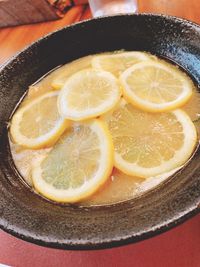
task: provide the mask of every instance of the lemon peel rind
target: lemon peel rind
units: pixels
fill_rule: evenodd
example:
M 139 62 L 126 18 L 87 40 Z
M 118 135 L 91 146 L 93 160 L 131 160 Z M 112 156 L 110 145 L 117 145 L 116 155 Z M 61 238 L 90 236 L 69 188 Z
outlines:
M 153 112 L 157 113 L 158 112 L 169 111 L 175 109 L 176 109 L 182 106 L 189 100 L 192 95 L 193 92 L 191 83 L 189 79 L 174 68 L 171 70 L 170 68 L 159 62 L 146 61 L 144 62 L 138 63 L 131 67 L 126 70 L 121 74 L 119 79 L 123 89 L 123 97 L 133 105 L 145 111 Z M 156 66 L 165 71 L 173 75 L 173 77 L 176 70 L 176 74 L 182 82 L 183 84 L 183 89 L 184 87 L 182 94 L 175 99 L 176 100 L 166 102 L 164 103 L 154 103 L 143 99 L 139 97 L 131 90 L 129 85 L 128 85 L 126 80 L 129 75 L 134 71 L 138 69 L 142 69 L 147 66 L 154 67 Z
M 75 78 L 80 79 L 80 75 L 81 76 L 84 75 L 87 71 L 96 73 L 96 71 L 91 69 L 85 69 L 87 70 L 82 70 L 76 73 L 69 78 L 65 84 L 58 97 L 57 104 L 60 115 L 65 118 L 71 120 L 75 121 L 79 121 L 94 118 L 100 115 L 105 113 L 114 107 L 116 106 L 119 101 L 122 94 L 122 90 L 120 85 L 118 81 L 115 77 L 115 76 L 110 73 L 105 71 L 101 71 L 100 75 L 102 75 L 109 80 L 112 84 L 112 95 L 111 93 L 108 100 L 107 100 L 97 107 L 89 109 L 81 110 L 79 111 L 74 108 L 70 107 L 69 106 L 67 99 L 67 95 L 70 90 L 71 83 L 76 83 Z M 77 100 L 77 105 L 78 103 L 78 98 Z M 99 72 L 97 72 L 98 74 L 99 76 Z M 78 81 L 80 84 L 80 80 Z
M 165 162 L 157 167 L 149 168 L 140 167 L 137 165 L 133 163 L 129 163 L 123 160 L 123 159 L 119 154 L 115 152 L 114 155 L 114 164 L 116 168 L 129 175 L 135 175 L 140 177 L 147 178 L 168 172 L 182 165 L 187 162 L 187 161 L 191 156 L 194 150 L 197 143 L 197 134 L 196 129 L 189 117 L 184 111 L 178 109 L 172 112 L 175 116 L 176 116 L 183 127 L 183 131 L 187 133 L 184 139 L 184 143 L 183 148 L 175 152 L 174 156 L 169 160 Z
M 42 162 L 46 157 L 42 157 L 33 163 L 32 174 L 33 184 L 36 190 L 45 197 L 54 201 L 61 202 L 74 203 L 84 199 L 88 197 L 98 190 L 106 181 L 112 172 L 114 160 L 114 149 L 111 135 L 110 134 L 105 123 L 97 119 L 94 120 L 87 123 L 91 125 L 92 130 L 97 133 L 101 141 L 101 157 L 100 159 L 101 163 L 99 167 L 97 172 L 92 180 L 90 180 L 83 184 L 80 188 L 72 189 L 72 188 L 65 190 L 56 190 L 53 186 L 46 183 L 42 178 L 42 171 L 40 167 Z M 101 172 L 101 168 L 105 169 Z
M 127 58 L 132 57 L 134 58 L 142 61 L 151 60 L 150 56 L 149 55 L 142 52 L 132 51 L 134 52 L 117 52 L 116 54 L 98 55 L 96 57 L 92 58 L 91 63 L 93 68 L 99 70 L 104 70 L 105 72 L 104 68 L 102 68 L 100 59 L 101 60 L 102 59 L 114 58 L 127 57 Z
M 36 149 L 48 147 L 52 146 L 59 138 L 61 135 L 70 124 L 70 122 L 63 118 L 61 118 L 57 121 L 56 126 L 52 130 L 45 134 L 36 138 L 29 138 L 21 134 L 19 121 L 20 122 L 22 119 L 23 113 L 27 110 L 31 108 L 34 104 L 48 97 L 50 97 L 58 95 L 58 92 L 49 92 L 34 100 L 30 103 L 23 107 L 13 115 L 11 122 L 10 130 L 11 138 L 14 142 L 22 146 L 27 148 Z
M 187 113 L 180 109 L 169 112 L 174 114 L 183 127 L 183 132 L 186 133 L 184 140 L 184 144 L 182 149 L 175 152 L 174 157 L 171 158 L 170 161 L 167 161 L 167 164 L 160 165 L 159 167 L 148 168 L 140 167 L 134 163 L 129 163 L 122 158 L 118 152 L 114 151 L 114 163 L 115 167 L 124 173 L 128 175 L 139 176 L 137 177 L 147 178 L 161 174 L 172 170 L 182 165 L 187 162 L 191 156 L 197 144 L 197 132 L 195 127 L 193 123 Z M 108 123 L 110 118 L 112 114 L 116 109 L 115 109 L 110 112 L 100 117 L 106 123 Z M 125 106 L 128 103 L 123 97 L 117 107 L 118 108 Z

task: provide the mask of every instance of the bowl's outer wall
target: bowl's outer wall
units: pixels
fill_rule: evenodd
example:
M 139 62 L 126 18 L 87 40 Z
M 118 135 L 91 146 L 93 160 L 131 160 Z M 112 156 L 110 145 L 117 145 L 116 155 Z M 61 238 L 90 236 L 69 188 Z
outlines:
M 166 57 L 176 62 L 190 72 L 196 82 L 200 84 L 200 29 L 197 25 L 176 18 L 152 15 L 126 15 L 96 19 L 65 28 L 38 41 L 17 56 L 2 68 L 0 74 L 0 226 L 5 230 L 23 239 L 43 245 L 54 247 L 72 249 L 105 248 L 138 241 L 168 229 L 199 211 L 200 195 L 200 154 L 198 150 L 193 159 L 181 172 L 157 188 L 137 199 L 108 207 L 84 208 L 57 205 L 47 201 L 35 194 L 30 192 L 30 189 L 23 184 L 14 168 L 8 145 L 7 124 L 14 108 L 30 84 L 55 67 L 62 64 L 86 55 L 107 51 L 112 51 L 122 49 L 148 51 L 154 54 Z

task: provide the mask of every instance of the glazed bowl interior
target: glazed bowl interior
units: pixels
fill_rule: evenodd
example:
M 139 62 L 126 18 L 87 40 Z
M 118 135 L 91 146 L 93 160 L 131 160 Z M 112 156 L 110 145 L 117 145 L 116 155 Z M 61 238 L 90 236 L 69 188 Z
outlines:
M 183 169 L 159 186 L 137 198 L 114 205 L 87 208 L 67 205 L 55 204 L 46 200 L 34 193 L 23 183 L 14 167 L 8 144 L 8 122 L 14 108 L 30 84 L 55 67 L 86 55 L 107 51 L 113 51 L 122 49 L 146 51 L 170 59 L 187 70 L 198 85 L 200 82 L 200 27 L 185 20 L 157 15 L 144 14 L 142 15 L 125 15 L 101 18 L 84 22 L 68 27 L 49 35 L 30 46 L 2 67 L 0 73 L 0 227 L 6 231 L 18 237 L 37 244 L 53 247 L 68 249 L 91 249 L 104 248 L 121 245 L 145 239 L 168 229 L 178 224 L 199 211 L 200 199 L 200 152 L 199 147 L 194 156 Z

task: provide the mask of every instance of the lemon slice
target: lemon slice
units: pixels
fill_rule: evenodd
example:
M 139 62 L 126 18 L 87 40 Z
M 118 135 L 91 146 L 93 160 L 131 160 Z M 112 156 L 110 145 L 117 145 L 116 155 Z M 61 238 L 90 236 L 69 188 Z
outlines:
M 60 136 L 69 125 L 69 121 L 66 120 L 60 117 L 57 108 L 57 104 L 58 92 L 49 92 L 34 100 L 28 104 L 17 110 L 13 116 L 11 122 L 10 130 L 11 136 L 14 142 L 18 144 L 28 148 L 37 149 L 51 146 L 53 144 L 57 141 Z
M 33 164 L 32 175 L 33 183 L 37 191 L 49 199 L 60 202 L 76 202 L 91 195 L 108 179 L 113 167 L 113 145 L 111 136 L 105 124 L 97 119 L 90 122 L 81 124 L 75 123 L 72 128 L 65 133 L 47 156 L 42 157 Z
M 123 53 L 118 53 L 110 55 L 108 55 L 110 54 L 97 56 L 92 59 L 92 64 L 93 68 L 102 70 L 110 72 L 117 77 L 128 68 L 139 62 L 147 60 L 151 60 L 149 55 L 143 52 L 121 52 Z
M 71 120 L 78 121 L 95 117 L 104 113 L 113 108 L 119 101 L 121 96 L 121 92 L 119 84 L 117 80 L 113 75 L 108 72 L 102 71 L 98 71 L 91 69 L 86 69 L 78 72 L 70 77 L 65 84 L 59 95 L 58 102 L 58 108 L 61 115 L 66 118 Z
M 118 107 L 114 111 L 102 117 L 107 123 L 113 138 L 115 153 L 115 166 L 126 174 L 133 175 L 146 178 L 167 172 L 180 166 L 188 160 L 194 150 L 197 140 L 196 129 L 188 115 L 183 110 L 176 110 L 172 112 L 164 113 L 150 113 L 139 110 L 135 108 L 124 100 L 122 100 Z
M 120 75 L 120 80 L 123 87 L 123 91 L 124 97 L 134 105 L 143 110 L 154 112 L 168 111 L 169 110 L 175 109 L 183 105 L 188 101 L 192 94 L 193 85 L 189 78 L 182 72 L 177 68 L 168 64 L 160 63 L 153 61 L 139 63 L 128 69 Z
M 90 55 L 73 61 L 64 65 L 57 70 L 56 69 L 55 74 L 52 78 L 51 81 L 51 86 L 55 89 L 61 89 L 64 85 L 66 81 L 70 76 L 79 71 L 83 69 L 85 69 L 91 67 L 91 61 L 93 56 Z

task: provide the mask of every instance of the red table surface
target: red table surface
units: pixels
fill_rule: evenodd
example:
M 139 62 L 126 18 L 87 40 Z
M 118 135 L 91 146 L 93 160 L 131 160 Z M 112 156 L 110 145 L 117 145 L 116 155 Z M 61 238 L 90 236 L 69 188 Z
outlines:
M 52 267 L 56 266 L 60 267 L 64 266 L 71 267 L 133 267 L 200 267 L 200 214 L 181 225 L 165 233 L 153 238 L 134 244 L 122 247 L 110 249 L 94 251 L 67 251 L 47 248 L 38 246 L 18 239 L 0 230 L 0 263 L 18 267 Z M 78 6 L 71 9 L 65 18 L 59 21 L 17 27 L 0 30 L 0 64 L 7 59 L 17 51 L 41 36 L 51 31 L 79 20 L 89 18 L 91 15 L 89 9 L 82 6 Z M 163 13 L 183 17 L 194 21 L 200 24 L 200 0 L 139 0 L 139 12 L 146 12 Z
M 67 251 L 41 247 L 15 238 L 2 231 L 0 233 L 0 262 L 6 264 L 17 267 L 52 267 L 56 266 L 61 267 L 129 267 L 200 267 L 200 215 L 198 215 L 181 225 L 169 231 L 158 236 L 138 243 L 117 248 L 93 251 Z

